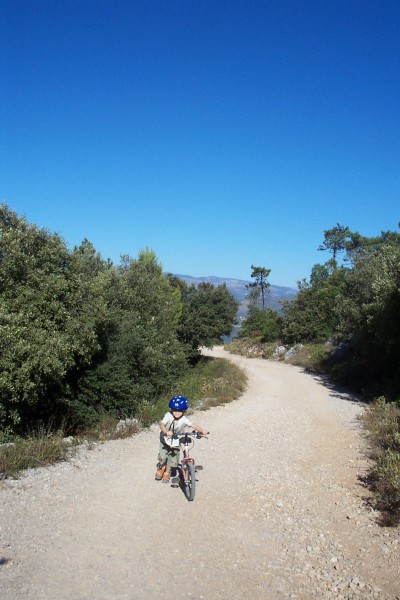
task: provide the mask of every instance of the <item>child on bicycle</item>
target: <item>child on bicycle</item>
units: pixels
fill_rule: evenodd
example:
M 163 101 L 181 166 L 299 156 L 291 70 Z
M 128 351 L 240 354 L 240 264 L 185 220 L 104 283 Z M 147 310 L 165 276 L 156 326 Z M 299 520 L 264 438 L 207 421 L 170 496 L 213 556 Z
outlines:
M 182 396 L 174 396 L 169 402 L 169 410 L 164 416 L 160 424 L 160 442 L 157 469 L 155 476 L 155 480 L 162 480 L 163 484 L 170 481 L 171 468 L 179 466 L 180 450 L 179 439 L 173 439 L 174 434 L 183 432 L 186 426 L 206 436 L 209 432 L 198 425 L 192 423 L 185 415 L 188 405 L 188 400 Z

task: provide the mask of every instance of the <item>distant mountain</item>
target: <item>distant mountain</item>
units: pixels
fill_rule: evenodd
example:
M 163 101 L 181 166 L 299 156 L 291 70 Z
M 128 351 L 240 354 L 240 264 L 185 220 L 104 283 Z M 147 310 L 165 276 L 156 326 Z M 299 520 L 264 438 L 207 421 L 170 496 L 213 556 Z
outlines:
M 247 313 L 247 302 L 246 297 L 248 293 L 246 286 L 250 281 L 212 276 L 198 277 L 194 277 L 187 275 L 176 274 L 177 277 L 183 280 L 189 285 L 193 284 L 197 286 L 201 282 L 208 282 L 217 286 L 225 283 L 227 287 L 233 295 L 240 303 L 238 317 L 244 317 Z M 270 285 L 266 299 L 266 305 L 275 310 L 279 311 L 281 307 L 281 302 L 286 300 L 291 301 L 297 294 L 297 290 L 293 288 Z

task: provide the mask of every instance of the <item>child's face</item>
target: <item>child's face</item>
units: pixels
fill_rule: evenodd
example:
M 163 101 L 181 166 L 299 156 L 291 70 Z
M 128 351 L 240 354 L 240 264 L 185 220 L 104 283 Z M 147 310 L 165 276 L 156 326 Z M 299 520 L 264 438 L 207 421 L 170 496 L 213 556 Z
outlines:
M 184 413 L 184 411 L 174 410 L 173 409 L 172 414 L 173 416 L 176 420 L 181 418 Z

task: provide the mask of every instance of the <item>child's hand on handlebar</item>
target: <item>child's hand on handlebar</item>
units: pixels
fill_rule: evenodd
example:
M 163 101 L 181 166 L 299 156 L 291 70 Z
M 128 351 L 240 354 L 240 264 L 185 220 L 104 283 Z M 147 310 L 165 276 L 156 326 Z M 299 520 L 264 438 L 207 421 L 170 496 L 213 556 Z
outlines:
M 194 430 L 193 433 L 197 435 L 198 437 L 205 436 L 209 435 L 210 432 L 205 430 L 199 431 Z

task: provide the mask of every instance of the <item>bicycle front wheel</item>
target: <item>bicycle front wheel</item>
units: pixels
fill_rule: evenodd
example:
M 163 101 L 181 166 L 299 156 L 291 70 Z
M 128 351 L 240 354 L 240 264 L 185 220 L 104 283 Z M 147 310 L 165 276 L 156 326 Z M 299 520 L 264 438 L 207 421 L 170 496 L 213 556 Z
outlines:
M 195 494 L 196 485 L 195 472 L 195 466 L 191 463 L 187 463 L 184 465 L 185 475 L 184 488 L 184 492 L 186 497 L 188 501 L 193 501 Z

